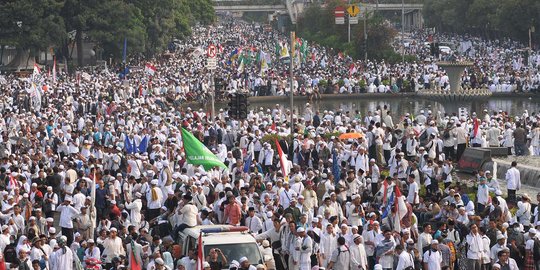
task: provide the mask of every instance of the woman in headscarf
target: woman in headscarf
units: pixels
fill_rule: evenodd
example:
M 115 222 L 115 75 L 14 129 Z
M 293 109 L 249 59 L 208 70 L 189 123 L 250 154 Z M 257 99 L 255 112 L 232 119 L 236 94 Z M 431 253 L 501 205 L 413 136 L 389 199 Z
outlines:
M 25 248 L 27 250 L 31 250 L 31 248 L 29 244 L 28 245 L 28 240 L 27 236 L 23 235 L 19 238 L 19 240 L 17 244 L 16 251 L 18 255 L 19 253 L 19 251 L 23 248 Z

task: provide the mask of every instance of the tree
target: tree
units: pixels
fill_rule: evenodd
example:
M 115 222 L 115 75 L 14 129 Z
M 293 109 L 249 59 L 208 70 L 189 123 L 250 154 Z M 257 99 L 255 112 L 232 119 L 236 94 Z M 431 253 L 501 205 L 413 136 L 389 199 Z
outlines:
M 121 0 L 108 0 L 96 9 L 97 16 L 88 19 L 88 37 L 92 40 L 97 41 L 107 54 L 114 56 L 117 59 L 121 57 L 125 38 L 127 40 L 128 47 L 130 52 L 141 52 L 145 50 L 145 44 L 146 34 L 145 27 L 143 23 L 143 16 L 138 8 L 132 4 L 128 4 Z
M 0 43 L 3 45 L 9 45 L 16 46 L 22 50 L 30 49 L 33 54 L 41 50 L 47 50 L 50 46 L 59 42 L 66 36 L 63 19 L 60 15 L 60 11 L 64 1 L 56 0 L 5 0 L 0 2 L 0 31 Z
M 327 47 L 333 48 L 346 53 L 354 58 L 362 58 L 367 48 L 370 58 L 384 58 L 386 54 L 382 52 L 392 51 L 391 42 L 395 35 L 395 31 L 393 31 L 389 25 L 385 24 L 381 17 L 374 16 L 368 20 L 368 38 L 367 43 L 364 39 L 363 28 L 363 21 L 356 25 L 351 25 L 351 43 L 347 42 L 348 31 L 346 25 L 335 25 L 334 9 L 339 6 L 345 7 L 344 1 L 334 0 L 327 2 L 325 6 L 314 4 L 310 5 L 304 12 L 297 22 L 297 35 L 306 39 Z

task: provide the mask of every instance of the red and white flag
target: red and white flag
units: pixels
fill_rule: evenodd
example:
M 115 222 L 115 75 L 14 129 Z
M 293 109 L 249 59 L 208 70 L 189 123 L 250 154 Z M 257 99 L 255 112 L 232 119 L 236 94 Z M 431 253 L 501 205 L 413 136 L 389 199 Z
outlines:
M 395 197 L 394 202 L 396 211 L 395 220 L 394 219 L 395 228 L 394 228 L 397 232 L 401 231 L 401 221 L 408 211 L 407 206 L 399 188 L 399 187 L 395 186 Z
M 357 72 L 357 68 L 356 67 L 354 64 L 351 64 L 349 68 L 349 76 L 351 76 Z
M 35 78 L 41 74 L 41 70 L 37 64 L 35 62 L 33 69 L 32 79 L 35 81 L 38 78 Z
M 474 117 L 473 120 L 473 137 L 477 138 L 476 137 L 478 136 L 479 126 L 479 122 L 478 118 Z
M 200 233 L 198 240 L 198 248 L 197 259 L 196 270 L 204 270 L 203 265 L 204 260 L 203 253 L 202 237 L 202 233 Z
M 277 139 L 276 138 L 275 143 L 278 151 L 280 162 L 281 168 L 283 176 L 283 177 L 287 178 L 288 174 L 288 162 L 279 143 Z
M 56 83 L 56 57 L 54 57 L 53 60 L 53 68 L 52 72 L 53 82 Z
M 149 63 L 148 62 L 145 66 L 145 73 L 151 76 L 155 76 L 154 75 L 156 71 L 156 67 L 153 65 Z

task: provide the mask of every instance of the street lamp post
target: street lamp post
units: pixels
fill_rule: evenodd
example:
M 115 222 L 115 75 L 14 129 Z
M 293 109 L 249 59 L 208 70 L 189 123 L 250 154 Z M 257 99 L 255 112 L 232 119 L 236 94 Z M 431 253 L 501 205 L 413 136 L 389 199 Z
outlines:
M 402 0 L 402 10 L 401 19 L 402 23 L 401 28 L 401 45 L 402 59 L 402 63 L 404 63 L 404 54 L 405 50 L 404 45 L 404 19 L 405 11 L 404 0 Z

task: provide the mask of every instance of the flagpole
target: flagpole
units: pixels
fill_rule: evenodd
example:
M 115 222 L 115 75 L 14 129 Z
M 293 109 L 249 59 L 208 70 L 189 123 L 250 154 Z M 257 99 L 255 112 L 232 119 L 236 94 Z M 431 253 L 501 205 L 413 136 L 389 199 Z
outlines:
M 291 113 L 290 118 L 290 130 L 292 142 L 291 146 L 291 150 L 289 151 L 290 155 L 290 160 L 293 161 L 294 151 L 293 146 L 294 148 L 294 86 L 293 69 L 294 65 L 293 60 L 295 51 L 294 48 L 295 32 L 291 31 L 291 45 L 290 66 L 290 109 Z
M 90 213 L 89 211 L 91 223 L 90 230 L 90 239 L 94 239 L 94 232 L 95 224 L 95 220 L 92 219 L 92 214 L 94 211 L 95 200 L 96 192 L 96 168 L 94 168 L 92 184 L 91 191 L 91 206 L 89 207 L 90 211 Z

